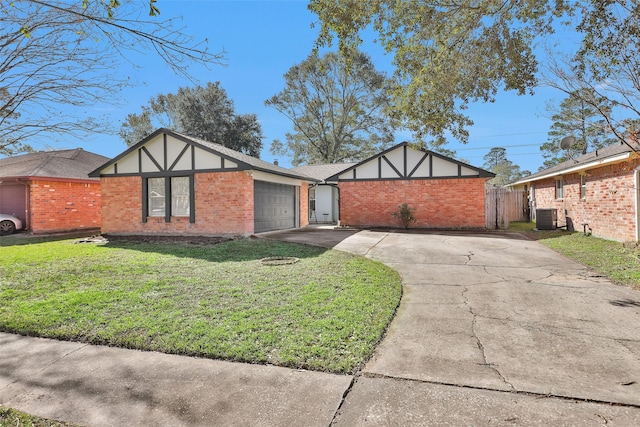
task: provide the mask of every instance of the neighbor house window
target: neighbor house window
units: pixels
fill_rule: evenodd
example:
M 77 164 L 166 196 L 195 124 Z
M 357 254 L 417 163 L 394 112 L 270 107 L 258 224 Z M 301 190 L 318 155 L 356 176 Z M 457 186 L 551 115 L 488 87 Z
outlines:
M 148 216 L 158 216 L 162 217 L 165 216 L 166 197 L 165 184 L 165 178 L 149 178 L 147 182 L 148 190 Z
M 190 217 L 190 221 L 194 222 L 195 218 L 192 214 L 192 207 L 194 203 L 192 191 L 192 177 L 170 177 L 146 178 L 146 207 L 144 208 L 143 221 L 146 216 L 153 217 L 164 217 L 168 223 L 171 217 L 182 216 L 186 216 Z
M 555 193 L 556 199 L 563 199 L 564 197 L 563 179 L 561 178 L 557 180 L 556 181 L 556 191 Z
M 586 199 L 586 175 L 581 175 L 580 178 L 581 187 L 580 188 L 580 195 L 581 199 Z

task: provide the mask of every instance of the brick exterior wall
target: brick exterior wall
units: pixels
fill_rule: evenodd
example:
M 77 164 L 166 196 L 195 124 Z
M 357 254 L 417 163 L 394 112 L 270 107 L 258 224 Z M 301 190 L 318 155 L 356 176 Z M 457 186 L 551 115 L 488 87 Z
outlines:
M 300 185 L 299 196 L 299 215 L 300 227 L 303 227 L 309 225 L 309 213 L 308 215 L 309 210 L 308 206 L 309 200 L 309 187 L 308 183 L 304 182 Z
M 599 168 L 586 171 L 586 195 L 585 199 L 580 199 L 580 175 L 576 173 L 563 175 L 564 199 L 555 199 L 555 179 L 551 178 L 533 183 L 535 194 L 535 208 L 556 208 L 558 213 L 558 226 L 568 225 L 579 232 L 583 230 L 583 223 L 588 223 L 594 236 L 623 242 L 636 240 L 636 217 L 635 196 L 636 188 L 634 174 L 635 169 L 640 165 L 640 158 L 632 161 L 613 165 L 606 165 Z
M 134 233 L 143 231 L 141 222 L 142 214 L 142 178 L 138 176 L 129 176 L 125 177 L 105 177 L 101 178 L 103 196 L 102 203 L 102 233 Z
M 29 225 L 30 231 L 35 234 L 42 233 L 60 232 L 89 229 L 99 229 L 101 225 L 101 185 L 99 181 L 51 180 L 33 179 L 30 184 L 29 201 L 30 210 Z
M 382 227 L 402 227 L 402 223 L 391 215 L 403 203 L 407 203 L 413 210 L 417 221 L 411 224 L 411 227 L 431 228 L 463 228 L 468 229 L 485 228 L 485 178 L 461 178 L 459 179 L 396 180 L 351 181 L 339 182 L 340 194 L 340 219 L 341 225 L 361 227 L 365 226 Z
M 172 217 L 170 222 L 165 222 L 165 217 L 148 217 L 146 223 L 142 221 L 142 178 L 138 176 L 116 177 L 101 177 L 103 187 L 102 232 L 108 234 L 143 234 L 148 233 L 174 235 L 190 234 L 199 235 L 245 235 L 252 234 L 254 230 L 254 182 L 249 172 L 233 172 L 196 173 L 194 177 L 195 223 L 189 223 L 189 217 Z M 302 184 L 300 191 L 300 200 L 301 212 L 305 212 L 308 197 L 307 184 Z M 301 226 L 309 223 L 305 215 L 301 215 Z

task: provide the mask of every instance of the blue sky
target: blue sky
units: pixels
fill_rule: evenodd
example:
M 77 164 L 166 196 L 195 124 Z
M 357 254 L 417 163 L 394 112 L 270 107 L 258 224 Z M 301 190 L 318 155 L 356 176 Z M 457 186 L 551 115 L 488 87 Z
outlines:
M 268 152 L 271 141 L 277 139 L 284 141 L 286 132 L 291 131 L 291 122 L 275 110 L 264 105 L 264 100 L 279 92 L 284 86 L 283 76 L 289 68 L 305 59 L 311 51 L 317 32 L 311 25 L 317 17 L 307 10 L 307 0 L 159 0 L 162 19 L 183 16 L 184 31 L 197 40 L 208 39 L 209 49 L 214 52 L 225 50 L 227 66 L 212 65 L 209 70 L 194 65 L 189 71 L 204 85 L 209 81 L 219 81 L 234 102 L 237 113 L 255 113 L 260 121 L 265 139 L 261 159 L 272 162 L 275 157 Z M 470 130 L 469 144 L 464 145 L 451 141 L 447 147 L 474 166 L 482 166 L 484 155 L 493 147 L 501 146 L 507 148 L 507 157 L 522 168 L 535 172 L 543 161 L 539 147 L 546 139 L 551 122 L 546 116 L 545 104 L 553 98 L 557 103 L 564 97 L 560 92 L 546 88 L 538 88 L 534 96 L 518 96 L 514 93 L 501 93 L 494 104 L 475 104 L 467 111 L 475 124 Z M 123 90 L 121 102 L 116 105 L 95 106 L 94 114 L 99 115 L 107 114 L 116 132 L 128 113 L 140 113 L 141 106 L 147 104 L 149 98 L 160 93 L 172 93 L 182 86 L 193 85 L 189 81 L 176 75 L 150 52 L 136 58 L 137 68 L 125 63 L 119 71 L 129 76 L 137 85 Z M 69 138 L 59 141 L 50 141 L 49 146 L 56 149 L 80 147 L 112 158 L 127 148 L 117 135 L 97 135 L 86 139 L 76 140 Z M 377 46 L 365 46 L 361 49 L 370 54 L 378 68 L 390 73 L 390 57 L 383 55 Z M 411 139 L 409 133 L 398 133 L 396 143 Z M 278 155 L 279 164 L 289 168 L 291 160 Z

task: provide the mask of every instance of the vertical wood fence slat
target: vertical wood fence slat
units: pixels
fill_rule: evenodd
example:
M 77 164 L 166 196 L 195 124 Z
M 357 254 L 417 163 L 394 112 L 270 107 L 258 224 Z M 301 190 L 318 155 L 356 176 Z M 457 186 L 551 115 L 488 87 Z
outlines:
M 507 229 L 512 221 L 528 221 L 528 203 L 526 191 L 513 191 L 503 188 L 486 188 L 485 208 L 486 229 Z

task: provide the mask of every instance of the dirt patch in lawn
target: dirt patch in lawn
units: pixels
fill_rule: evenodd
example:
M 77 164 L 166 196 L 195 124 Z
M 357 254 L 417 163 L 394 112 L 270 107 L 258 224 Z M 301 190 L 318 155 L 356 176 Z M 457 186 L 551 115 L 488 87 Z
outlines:
M 117 235 L 105 234 L 101 236 L 109 242 L 126 243 L 142 243 L 165 244 L 201 245 L 209 246 L 243 238 L 241 237 L 205 236 L 189 235 Z

